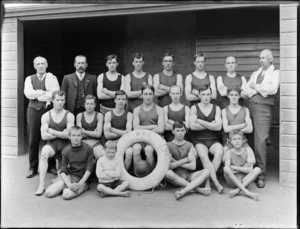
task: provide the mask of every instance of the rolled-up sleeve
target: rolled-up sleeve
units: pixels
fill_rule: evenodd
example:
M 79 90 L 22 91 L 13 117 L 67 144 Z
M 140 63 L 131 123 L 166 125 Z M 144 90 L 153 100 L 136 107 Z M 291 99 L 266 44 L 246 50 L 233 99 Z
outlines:
M 256 85 L 256 89 L 263 97 L 267 97 L 269 95 L 273 95 L 277 93 L 279 85 L 279 70 L 274 70 L 271 75 L 268 79 L 266 83 L 258 85 Z

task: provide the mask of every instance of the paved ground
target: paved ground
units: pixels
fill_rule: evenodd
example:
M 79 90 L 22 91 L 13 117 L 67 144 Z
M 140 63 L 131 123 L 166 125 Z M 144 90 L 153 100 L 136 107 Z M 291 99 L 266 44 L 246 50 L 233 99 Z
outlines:
M 131 227 L 195 227 L 199 228 L 222 227 L 255 227 L 296 228 L 296 187 L 281 186 L 278 181 L 278 172 L 272 172 L 268 174 L 267 187 L 259 190 L 254 184 L 250 185 L 250 190 L 258 193 L 261 197 L 260 201 L 256 202 L 244 196 L 239 196 L 233 199 L 229 197 L 230 189 L 225 186 L 225 193 L 220 195 L 214 190 L 208 198 L 194 193 L 187 196 L 178 201 L 175 200 L 174 193 L 176 189 L 169 187 L 163 188 L 159 187 L 153 193 L 132 191 L 131 198 L 112 197 L 100 198 L 96 190 L 96 183 L 91 183 L 91 189 L 79 197 L 69 201 L 63 200 L 61 196 L 49 199 L 44 196 L 36 197 L 34 193 L 38 185 L 38 177 L 26 179 L 28 160 L 28 155 L 24 155 L 17 158 L 2 158 L 1 165 L 1 227 Z M 52 174 L 47 174 L 47 182 L 54 178 Z M 225 184 L 222 178 L 220 183 Z

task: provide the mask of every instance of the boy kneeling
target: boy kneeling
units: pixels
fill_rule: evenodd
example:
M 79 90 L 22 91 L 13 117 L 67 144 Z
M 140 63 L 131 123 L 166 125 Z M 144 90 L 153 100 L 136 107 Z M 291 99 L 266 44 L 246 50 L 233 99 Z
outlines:
M 230 143 L 232 144 L 233 148 L 228 151 L 227 152 L 225 159 L 224 176 L 228 185 L 233 188 L 238 187 L 230 192 L 230 197 L 232 198 L 237 195 L 242 191 L 249 197 L 255 200 L 259 200 L 259 194 L 253 193 L 246 189 L 247 186 L 257 178 L 261 171 L 262 170 L 258 167 L 253 168 L 255 161 L 252 149 L 249 147 L 245 148 L 241 146 L 244 144 L 243 137 L 243 132 L 240 130 L 230 132 Z
M 89 146 L 81 141 L 82 139 L 82 130 L 79 126 L 74 126 L 70 128 L 69 134 L 69 138 L 72 144 L 64 147 L 62 151 L 62 161 L 59 178 L 47 188 L 46 192 L 46 196 L 50 198 L 55 196 L 63 192 L 62 197 L 66 200 L 71 199 L 79 195 L 88 189 L 89 178 L 94 169 L 94 156 L 93 149 Z
M 130 185 L 127 181 L 123 181 L 119 180 L 121 173 L 121 167 L 115 156 L 117 149 L 117 143 L 114 141 L 107 141 L 105 145 L 105 156 L 101 157 L 97 162 L 96 175 L 97 175 L 99 184 L 98 183 L 97 189 L 100 193 L 100 196 L 103 197 L 107 195 L 118 196 L 129 197 L 131 192 L 127 191 L 123 191 Z
M 195 171 L 196 167 L 196 162 L 197 154 L 195 149 L 193 145 L 189 142 L 184 139 L 186 132 L 186 128 L 185 124 L 181 121 L 174 121 L 173 128 L 172 132 L 175 137 L 173 141 L 167 143 L 170 153 L 170 165 L 166 175 L 166 179 L 173 184 L 177 186 L 183 186 L 183 189 L 175 192 L 176 201 L 182 197 L 192 190 L 204 195 L 209 195 L 212 189 L 208 188 L 199 188 L 199 184 L 200 185 L 208 178 L 210 174 L 209 170 L 205 169 L 199 171 Z

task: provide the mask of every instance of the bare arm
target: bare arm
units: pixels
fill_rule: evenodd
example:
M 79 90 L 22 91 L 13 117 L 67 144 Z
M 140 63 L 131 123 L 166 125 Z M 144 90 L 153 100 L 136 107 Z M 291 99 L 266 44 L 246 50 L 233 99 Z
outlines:
M 104 93 L 103 90 L 103 79 L 104 75 L 102 74 L 101 73 L 98 77 L 97 82 L 98 86 L 97 87 L 97 95 L 99 99 L 103 99 L 105 100 L 113 98 L 113 97 L 109 95 Z
M 239 124 L 235 125 L 228 125 L 228 121 L 226 113 L 226 109 L 224 108 L 222 111 L 222 115 L 223 129 L 225 133 L 228 133 L 234 130 L 238 130 L 243 128 L 246 127 L 246 123 Z
M 141 90 L 135 91 L 131 91 L 131 81 L 130 74 L 127 74 L 125 78 L 125 85 L 126 85 L 125 87 L 126 93 L 128 96 L 128 98 L 137 98 L 141 96 L 142 94 Z
M 191 130 L 205 130 L 206 128 L 202 125 L 197 122 L 197 116 L 196 105 L 194 106 L 192 106 L 190 110 L 190 125 L 189 125 Z
M 187 106 L 185 106 L 185 119 L 184 124 L 185 124 L 187 129 L 191 128 L 190 127 L 190 108 Z
M 192 76 L 190 75 L 188 75 L 185 80 L 185 92 L 186 100 L 189 101 L 195 101 L 199 100 L 199 97 L 193 94 L 192 93 Z
M 164 109 L 165 123 L 165 130 L 170 131 L 173 129 L 172 124 L 173 120 L 168 119 L 168 105 L 163 108 Z
M 158 96 L 159 97 L 167 94 L 168 92 L 168 90 L 166 90 L 166 86 L 161 84 L 160 85 L 159 74 L 155 74 L 153 78 L 153 85 L 155 89 L 155 96 Z
M 49 116 L 48 112 L 44 114 L 41 119 L 41 136 L 43 140 L 52 140 L 57 138 L 58 137 L 48 132 L 49 126 Z
M 197 155 L 194 147 L 192 146 L 189 152 L 188 157 L 188 163 L 186 163 L 180 166 L 183 168 L 194 171 L 196 168 L 196 155 Z
M 103 115 L 102 113 L 98 113 L 97 116 L 97 126 L 95 130 L 93 131 L 91 131 L 83 129 L 83 134 L 89 137 L 94 138 L 100 138 L 102 134 L 103 120 Z
M 244 133 L 251 133 L 253 132 L 253 128 L 252 121 L 250 117 L 250 113 L 247 107 L 246 109 L 245 107 L 246 111 L 245 121 L 246 123 L 246 127 L 245 127 L 240 130 Z
M 210 86 L 212 93 L 211 97 L 212 99 L 216 99 L 217 97 L 216 87 L 215 78 L 211 75 L 209 75 L 210 81 Z
M 52 130 L 54 129 L 48 128 L 48 133 L 49 133 L 57 137 L 58 138 L 64 139 L 68 139 L 69 137 L 69 130 L 73 125 L 74 127 L 74 120 L 75 122 L 74 118 L 75 119 L 73 114 L 69 112 L 67 116 L 67 125 L 66 129 L 65 129 L 62 131 Z
M 215 120 L 211 122 L 209 122 L 199 119 L 197 119 L 197 123 L 198 123 L 207 128 L 208 129 L 212 130 L 213 131 L 220 131 L 222 127 L 222 124 L 221 113 L 220 109 L 217 105 L 216 108 Z
M 244 92 L 244 88 L 246 87 L 247 82 L 245 77 L 243 76 L 241 76 L 242 81 L 241 90 L 241 96 L 242 98 L 246 98 L 246 96 Z
M 158 120 L 157 125 L 152 131 L 156 132 L 158 134 L 162 134 L 164 131 L 164 124 L 165 126 L 164 121 L 165 117 L 164 114 L 164 110 L 160 107 L 156 105 L 154 106 L 156 106 L 156 110 L 158 115 Z
M 117 129 L 115 128 L 111 128 L 111 131 L 114 133 L 119 134 L 117 135 L 122 136 L 127 133 L 131 131 L 132 129 L 132 113 L 128 112 L 127 114 L 127 118 L 126 129 L 124 130 Z
M 221 96 L 227 96 L 227 88 L 224 84 L 221 76 L 218 76 L 217 81 L 217 88 Z
M 105 115 L 104 122 L 104 132 L 105 138 L 110 139 L 115 139 L 119 137 L 121 135 L 116 134 L 118 133 L 113 133 L 111 130 L 111 112 L 107 112 Z
M 173 158 L 170 152 L 170 160 L 169 169 L 173 170 L 174 169 L 181 166 L 186 163 L 188 163 L 188 157 L 178 160 L 178 161 Z
M 134 130 L 139 129 L 153 130 L 156 126 L 157 125 L 152 125 L 144 126 L 140 125 L 140 121 L 139 116 L 141 106 L 139 106 L 135 108 L 133 112 L 133 128 Z

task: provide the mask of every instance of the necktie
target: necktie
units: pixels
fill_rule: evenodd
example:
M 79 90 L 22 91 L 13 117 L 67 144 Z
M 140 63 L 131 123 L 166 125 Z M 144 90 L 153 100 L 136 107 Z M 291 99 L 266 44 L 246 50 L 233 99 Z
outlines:
M 257 78 L 257 79 L 256 83 L 259 84 L 261 84 L 264 78 L 264 76 L 262 72 L 261 72 Z
M 44 76 L 40 75 L 38 76 L 40 81 L 42 81 L 42 77 Z

